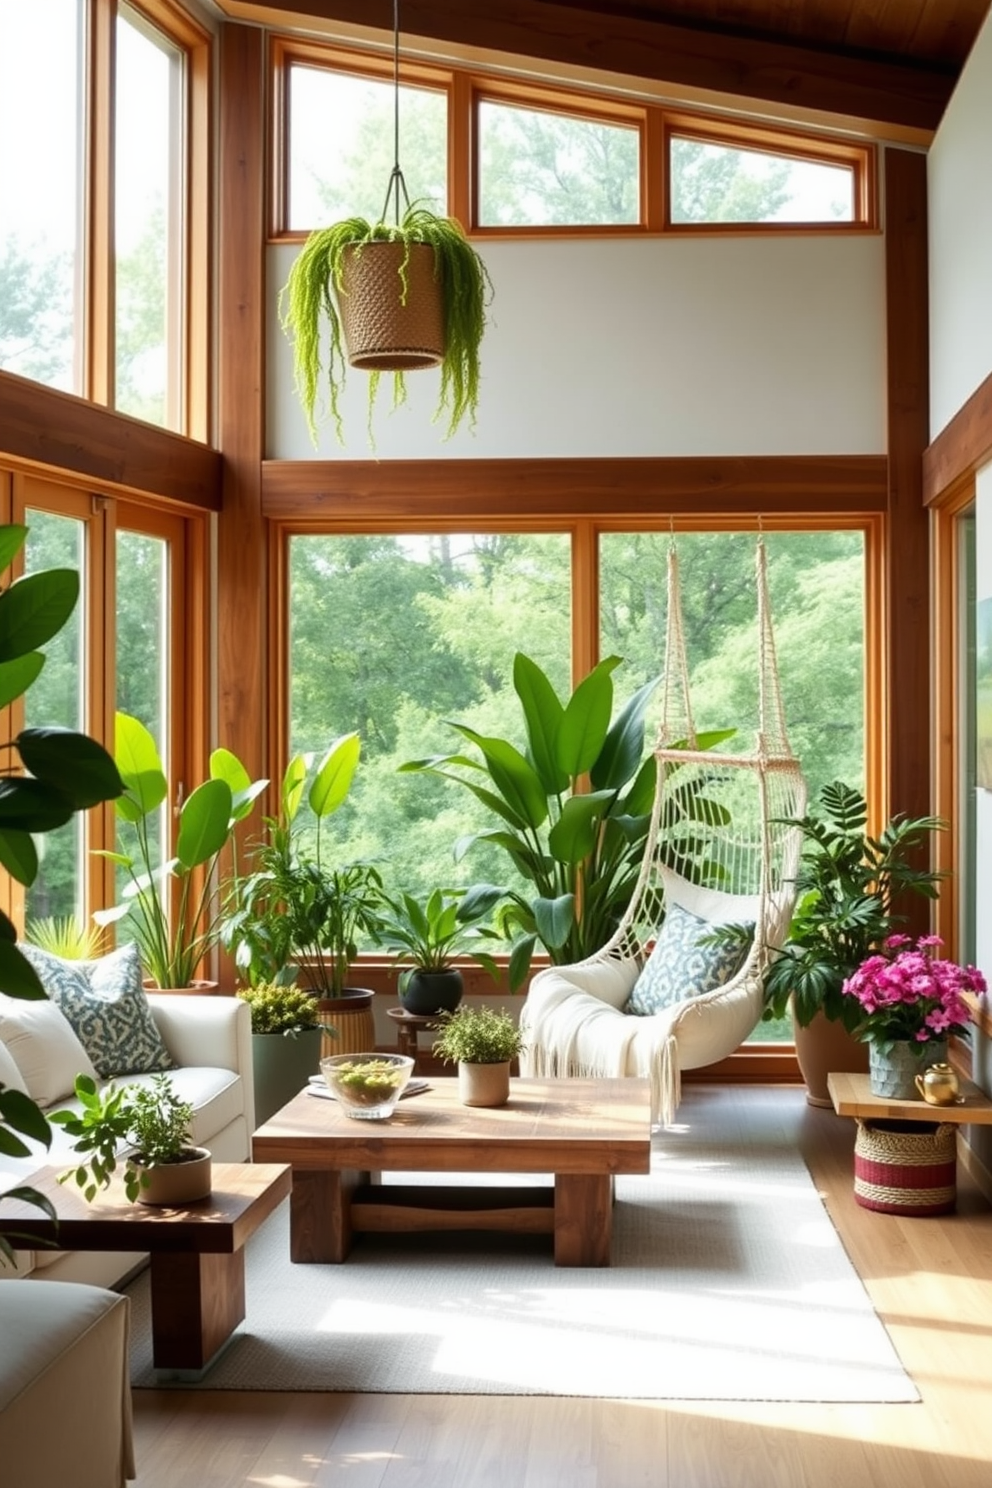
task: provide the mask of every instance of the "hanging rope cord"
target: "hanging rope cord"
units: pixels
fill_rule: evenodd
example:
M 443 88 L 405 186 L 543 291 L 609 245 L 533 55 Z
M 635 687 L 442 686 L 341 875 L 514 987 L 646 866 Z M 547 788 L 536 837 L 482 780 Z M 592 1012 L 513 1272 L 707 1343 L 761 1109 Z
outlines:
M 655 800 L 640 872 L 626 914 L 610 942 L 597 957 L 640 958 L 664 918 L 663 867 L 689 876 L 689 847 L 705 835 L 705 847 L 694 850 L 695 870 L 704 883 L 730 893 L 757 896 L 758 912 L 748 970 L 762 969 L 769 953 L 768 936 L 779 932 L 772 900 L 797 872 L 801 837 L 787 822 L 805 811 L 805 783 L 787 737 L 768 593 L 767 557 L 763 538 L 759 537 L 756 553 L 758 640 L 758 729 L 753 751 L 733 754 L 700 749 L 692 712 L 681 602 L 677 551 L 673 541 L 668 554 L 668 605 L 662 711 L 654 752 L 657 769 Z M 679 802 L 693 801 L 689 814 L 678 820 Z
M 399 65 L 400 40 L 399 21 L 399 0 L 394 0 L 393 13 L 393 75 L 394 97 L 394 161 L 387 186 L 386 194 L 380 220 L 385 222 L 389 208 L 391 198 L 394 198 L 395 225 L 399 227 L 401 219 L 401 199 L 404 213 L 410 209 L 410 202 L 404 176 L 400 166 L 399 153 L 400 82 Z

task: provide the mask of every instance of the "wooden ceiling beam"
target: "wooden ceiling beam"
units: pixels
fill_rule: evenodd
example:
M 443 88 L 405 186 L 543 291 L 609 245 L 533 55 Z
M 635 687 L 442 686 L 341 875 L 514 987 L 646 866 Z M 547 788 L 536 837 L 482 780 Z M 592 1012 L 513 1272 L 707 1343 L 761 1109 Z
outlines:
M 515 56 L 784 105 L 799 109 L 928 130 L 937 126 L 955 83 L 955 70 L 883 60 L 624 15 L 608 16 L 569 4 L 537 0 L 485 0 L 485 4 L 466 4 L 464 0 L 401 0 L 402 36 Z M 307 18 L 392 33 L 393 0 L 227 0 L 216 1 L 227 16 L 300 26 Z

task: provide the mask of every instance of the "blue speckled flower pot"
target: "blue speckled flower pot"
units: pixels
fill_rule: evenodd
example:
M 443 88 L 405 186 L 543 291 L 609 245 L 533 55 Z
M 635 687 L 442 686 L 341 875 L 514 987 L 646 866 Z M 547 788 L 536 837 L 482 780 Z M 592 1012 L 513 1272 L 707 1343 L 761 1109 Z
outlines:
M 915 1076 L 924 1071 L 930 1064 L 947 1061 L 947 1041 L 933 1041 L 923 1046 L 913 1042 L 897 1042 L 886 1051 L 873 1042 L 869 1045 L 870 1063 L 870 1087 L 873 1094 L 886 1098 L 923 1100 L 915 1084 Z

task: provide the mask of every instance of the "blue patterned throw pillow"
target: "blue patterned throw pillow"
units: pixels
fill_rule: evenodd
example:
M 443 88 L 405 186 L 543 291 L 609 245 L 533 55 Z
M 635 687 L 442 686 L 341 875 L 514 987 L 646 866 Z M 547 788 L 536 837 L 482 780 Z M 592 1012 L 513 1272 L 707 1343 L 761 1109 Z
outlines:
M 624 1012 L 644 1016 L 658 1013 L 674 1004 L 716 989 L 731 979 L 741 969 L 749 949 L 749 943 L 743 937 L 732 942 L 708 944 L 704 943 L 717 927 L 676 904 L 671 904 L 652 951 L 636 982 Z M 740 925 L 742 932 L 753 933 L 754 923 Z
M 27 943 L 20 947 L 36 970 L 51 1001 L 57 1005 L 69 1022 L 101 1078 L 174 1069 L 175 1063 L 162 1041 L 142 985 L 142 969 L 137 946 L 131 942 L 96 960 L 66 960 Z

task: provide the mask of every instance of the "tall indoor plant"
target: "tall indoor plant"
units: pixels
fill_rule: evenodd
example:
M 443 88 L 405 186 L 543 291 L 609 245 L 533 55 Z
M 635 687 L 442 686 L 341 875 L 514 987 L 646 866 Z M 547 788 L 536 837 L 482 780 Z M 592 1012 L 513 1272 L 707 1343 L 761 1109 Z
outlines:
M 447 414 L 447 435 L 452 435 L 466 416 L 474 424 L 479 395 L 480 353 L 490 286 L 486 267 L 455 218 L 438 216 L 421 203 L 408 204 L 396 223 L 353 216 L 311 233 L 293 265 L 279 302 L 282 325 L 293 340 L 296 386 L 314 444 L 317 439 L 315 408 L 322 374 L 326 374 L 329 408 L 339 441 L 344 443 L 340 399 L 345 373 L 345 343 L 351 365 L 369 370 L 369 429 L 382 370 L 394 372 L 394 405 L 405 400 L 404 371 L 440 364 L 441 378 L 435 419 Z M 386 321 L 397 326 L 390 345 L 385 344 L 380 331 Z M 372 324 L 380 334 L 378 339 L 362 335 Z M 324 351 L 322 318 L 329 323 Z M 373 310 L 366 309 L 370 296 L 377 302 Z
M 765 978 L 765 1020 L 785 1017 L 791 1008 L 799 1057 L 812 1104 L 830 1105 L 826 1075 L 817 1056 L 820 1039 L 831 1035 L 824 1022 L 853 1034 L 861 1013 L 856 1000 L 843 994 L 844 983 L 862 962 L 905 924 L 910 896 L 936 899 L 941 875 L 924 861 L 931 834 L 945 825 L 938 817 L 894 815 L 876 838 L 868 830 L 868 807 L 863 793 L 837 780 L 821 789 L 818 808 L 799 820 L 804 840 L 800 869 L 796 877 L 797 905 L 785 944 L 771 962 Z M 857 1068 L 867 1067 L 867 1052 L 851 1043 L 845 1057 L 857 1059 Z
M 161 989 L 192 989 L 200 961 L 220 940 L 223 918 L 221 895 L 216 876 L 221 856 L 232 839 L 235 826 L 246 818 L 268 781 L 251 781 L 243 765 L 229 750 L 217 749 L 210 756 L 210 778 L 194 789 L 181 805 L 174 855 L 163 862 L 155 841 L 155 829 L 170 786 L 153 737 L 141 722 L 125 713 L 116 714 L 115 759 L 126 789 L 116 804 L 121 824 L 121 851 L 101 853 L 125 873 L 127 881 L 120 904 L 96 914 L 97 923 L 105 926 L 125 919 L 137 943 L 146 973 Z M 173 885 L 178 885 L 176 899 L 172 898 Z
M 79 812 L 120 795 L 124 786 L 113 760 L 98 742 L 71 730 L 33 726 L 4 741 L 4 758 L 0 779 L 0 865 L 15 881 L 28 888 L 36 879 L 39 861 L 34 839 L 67 823 Z M 46 664 L 41 648 L 61 630 L 78 602 L 80 576 L 72 570 L 53 569 L 24 575 L 0 587 L 0 707 L 5 708 L 25 695 Z M 22 1090 L 0 1086 L 0 1152 L 22 1159 L 32 1155 L 25 1138 L 48 1148 L 52 1135 L 44 1111 Z M 7 996 L 40 1002 L 47 996 L 34 968 L 18 949 L 16 926 L 0 909 L 0 984 Z M 27 527 L 13 524 L 0 526 L 0 573 L 5 573 L 18 557 L 27 536 Z M 49 1202 L 33 1188 L 18 1186 L 0 1197 L 20 1198 L 55 1216 Z M 11 1243 L 0 1236 L 0 1264 L 12 1255 Z
M 525 983 L 534 951 L 541 944 L 556 965 L 577 962 L 606 944 L 628 905 L 640 870 L 654 799 L 656 768 L 652 754 L 645 755 L 645 713 L 658 679 L 641 686 L 612 720 L 614 692 L 612 674 L 621 661 L 613 655 L 597 664 L 563 704 L 537 662 L 517 652 L 512 673 L 523 716 L 525 752 L 507 738 L 483 736 L 464 723 L 451 723 L 474 751 L 411 761 L 400 768 L 409 771 L 429 771 L 470 790 L 497 819 L 497 825 L 460 841 L 460 855 L 479 841 L 490 841 L 505 851 L 525 884 L 507 887 L 499 919 L 513 939 L 509 971 L 513 990 Z M 700 736 L 700 747 L 706 748 L 729 737 L 730 730 Z

